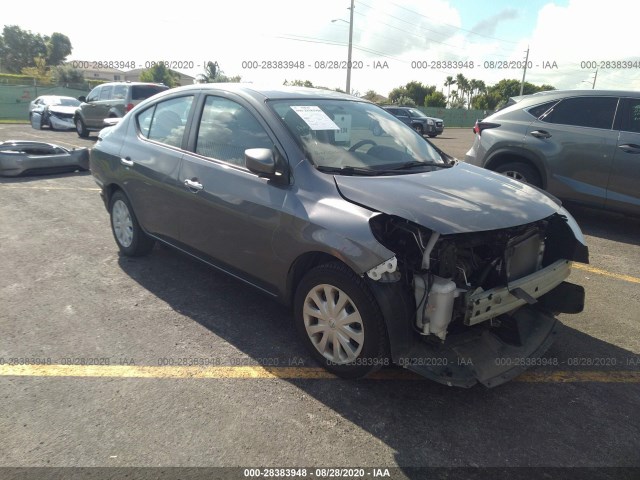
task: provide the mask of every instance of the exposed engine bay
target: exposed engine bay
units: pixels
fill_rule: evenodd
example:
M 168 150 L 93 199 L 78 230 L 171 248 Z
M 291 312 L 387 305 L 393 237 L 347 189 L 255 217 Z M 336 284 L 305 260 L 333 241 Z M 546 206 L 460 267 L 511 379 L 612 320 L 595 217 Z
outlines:
M 476 325 L 486 328 L 500 327 L 502 315 L 507 314 L 526 304 L 535 305 L 538 299 L 563 283 L 570 273 L 571 260 L 588 261 L 586 249 L 582 249 L 567 225 L 564 217 L 558 214 L 536 222 L 500 230 L 443 235 L 396 216 L 381 214 L 371 219 L 371 228 L 377 240 L 396 254 L 397 268 L 391 268 L 391 261 L 383 271 L 379 269 L 369 272 L 370 278 L 382 282 L 401 282 L 414 297 L 416 309 L 414 325 L 417 333 L 433 341 L 444 341 L 449 334 L 466 330 Z M 554 312 L 554 305 L 543 304 L 544 309 Z M 557 307 L 555 311 L 567 311 Z

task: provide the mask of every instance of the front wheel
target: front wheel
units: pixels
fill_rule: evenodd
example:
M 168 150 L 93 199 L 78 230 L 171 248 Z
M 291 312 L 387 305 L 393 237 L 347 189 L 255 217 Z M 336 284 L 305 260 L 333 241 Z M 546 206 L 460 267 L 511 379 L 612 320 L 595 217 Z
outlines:
M 420 135 L 422 136 L 423 134 L 423 126 L 419 124 L 418 124 L 414 126 L 414 130 Z
M 89 136 L 89 132 L 86 126 L 81 117 L 77 117 L 75 120 L 76 130 L 78 135 L 82 138 L 86 138 Z
M 141 256 L 150 252 L 154 245 L 155 240 L 147 235 L 141 228 L 139 224 L 128 199 L 122 191 L 118 191 L 113 194 L 110 203 L 110 214 L 112 231 L 117 244 L 123 255 L 130 256 Z
M 343 264 L 336 262 L 319 266 L 309 271 L 301 281 L 296 292 L 294 307 L 294 316 L 297 331 L 315 359 L 331 372 L 344 378 L 356 378 L 363 377 L 388 363 L 388 341 L 383 318 L 379 306 L 363 279 L 358 276 Z
M 512 162 L 501 165 L 495 171 L 513 179 L 541 188 L 542 186 L 542 182 L 539 174 L 535 168 L 523 162 Z

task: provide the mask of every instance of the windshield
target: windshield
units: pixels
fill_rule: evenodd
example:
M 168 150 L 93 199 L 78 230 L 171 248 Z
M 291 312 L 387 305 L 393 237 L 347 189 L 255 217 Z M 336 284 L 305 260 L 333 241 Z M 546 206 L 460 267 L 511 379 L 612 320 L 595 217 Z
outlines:
M 437 151 L 423 138 L 412 129 L 381 108 L 372 104 L 357 101 L 326 99 L 296 99 L 294 100 L 272 100 L 270 104 L 307 155 L 313 164 L 321 170 L 355 174 L 372 173 L 424 166 L 447 165 Z
M 66 98 L 58 97 L 52 97 L 45 100 L 45 103 L 48 105 L 73 106 L 78 106 L 82 103 L 76 99 L 70 97 Z
M 410 114 L 414 117 L 418 117 L 427 118 L 427 117 L 424 113 L 419 110 L 415 109 L 409 109 Z

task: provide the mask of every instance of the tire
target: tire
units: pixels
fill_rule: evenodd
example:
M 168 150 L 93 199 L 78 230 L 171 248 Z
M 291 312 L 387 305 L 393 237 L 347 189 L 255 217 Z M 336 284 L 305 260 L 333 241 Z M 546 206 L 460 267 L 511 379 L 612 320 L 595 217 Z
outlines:
M 542 183 L 540 175 L 536 169 L 527 163 L 519 162 L 511 162 L 502 165 L 495 170 L 497 172 L 509 177 L 540 188 L 542 187 Z
M 154 239 L 150 237 L 141 229 L 128 199 L 122 191 L 117 191 L 112 196 L 109 204 L 110 220 L 113 235 L 118 246 L 123 255 L 128 256 L 140 256 L 148 254 L 152 249 L 155 243 Z
M 375 124 L 372 129 L 372 132 L 374 136 L 381 136 L 383 133 L 383 131 L 380 125 L 379 124 Z
M 419 124 L 418 124 L 414 126 L 414 130 L 420 135 L 422 136 L 423 134 L 423 126 Z
M 313 268 L 304 276 L 297 289 L 294 304 L 294 318 L 296 329 L 302 340 L 309 349 L 313 357 L 329 371 L 343 378 L 361 378 L 388 364 L 388 339 L 382 314 L 376 301 L 364 280 L 343 264 L 335 262 Z M 340 318 L 351 320 L 349 324 L 343 323 Z M 337 312 L 331 310 L 342 303 Z
M 76 130 L 77 134 L 82 138 L 87 138 L 89 135 L 89 131 L 88 131 L 84 122 L 81 117 L 77 117 L 75 120 Z
M 437 135 L 438 134 L 429 134 L 428 136 L 431 138 L 435 138 Z

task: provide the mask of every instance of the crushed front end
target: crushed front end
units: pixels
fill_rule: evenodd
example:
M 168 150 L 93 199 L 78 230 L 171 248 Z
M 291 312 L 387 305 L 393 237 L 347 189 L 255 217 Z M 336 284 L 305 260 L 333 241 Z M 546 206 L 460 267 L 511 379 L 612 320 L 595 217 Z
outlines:
M 373 217 L 370 222 L 375 238 L 396 254 L 395 260 L 370 271 L 369 278 L 377 283 L 396 283 L 410 298 L 415 312 L 410 320 L 412 330 L 411 341 L 401 348 L 392 349 L 394 362 L 429 378 L 448 385 L 468 387 L 478 382 L 490 387 L 506 382 L 531 366 L 544 364 L 541 357 L 553 341 L 558 325 L 555 315 L 559 313 L 580 313 L 584 304 L 584 288 L 566 281 L 573 261 L 588 263 L 588 251 L 581 233 L 571 216 L 561 212 L 536 222 L 497 230 L 443 235 L 397 216 L 382 214 Z

